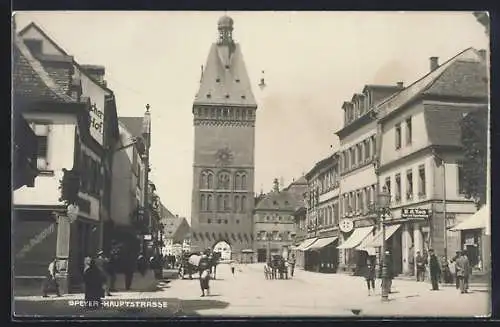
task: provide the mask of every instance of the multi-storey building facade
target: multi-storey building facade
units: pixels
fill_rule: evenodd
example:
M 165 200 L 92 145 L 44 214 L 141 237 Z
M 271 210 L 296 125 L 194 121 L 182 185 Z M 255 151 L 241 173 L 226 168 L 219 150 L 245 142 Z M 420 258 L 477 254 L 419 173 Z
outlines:
M 31 125 L 37 136 L 39 148 L 37 162 L 38 168 L 42 173 L 34 188 L 19 188 L 14 194 L 14 203 L 15 215 L 26 224 L 51 223 L 54 219 L 53 212 L 57 218 L 57 237 L 52 237 L 53 244 L 42 250 L 44 246 L 39 247 L 41 252 L 33 251 L 33 260 L 25 260 L 17 266 L 27 265 L 30 274 L 45 274 L 46 265 L 57 255 L 62 280 L 63 290 L 70 290 L 72 286 L 80 286 L 84 257 L 95 253 L 99 247 L 104 247 L 104 222 L 110 219 L 111 185 L 111 171 L 112 159 L 106 149 L 114 147 L 118 138 L 118 128 L 115 102 L 113 92 L 106 87 L 103 78 L 104 71 L 87 70 L 85 66 L 80 65 L 51 39 L 35 24 L 30 24 L 19 33 L 19 48 L 24 62 L 29 66 L 37 88 L 41 87 L 54 103 L 42 105 L 39 103 L 24 115 Z M 80 184 L 77 219 L 73 222 L 67 218 L 65 205 L 60 199 L 59 183 L 64 169 L 75 171 L 80 175 Z M 40 243 L 50 242 L 51 237 L 45 232 L 46 240 Z M 26 232 L 29 228 L 18 228 Z
M 388 222 L 390 230 L 398 230 L 393 239 L 388 242 L 393 252 L 398 254 L 402 273 L 412 273 L 415 266 L 411 264 L 416 251 L 422 252 L 432 247 L 438 256 L 452 256 L 460 247 L 460 234 L 449 230 L 450 227 L 462 221 L 476 211 L 475 204 L 464 197 L 460 162 L 462 157 L 460 122 L 467 113 L 476 110 L 487 110 L 488 100 L 487 69 L 484 54 L 471 48 L 466 50 L 439 66 L 436 57 L 431 58 L 429 73 L 396 95 L 377 107 L 381 137 L 380 165 L 379 170 L 381 187 L 385 186 L 391 194 L 391 206 L 392 214 Z
M 375 117 L 371 113 L 372 109 L 385 98 L 404 88 L 401 82 L 396 85 L 366 85 L 361 93 L 355 94 L 349 102 L 345 102 L 342 107 L 344 114 L 344 127 L 337 132 L 340 142 L 339 156 L 341 177 L 339 202 L 340 214 L 343 226 L 343 220 L 350 221 L 351 228 L 345 229 L 339 236 L 339 266 L 342 270 L 357 271 L 359 267 L 364 265 L 368 254 L 364 251 L 355 250 L 361 241 L 374 231 L 374 215 L 369 209 L 376 198 L 377 179 L 373 163 L 377 153 L 377 123 Z
M 318 162 L 305 176 L 308 183 L 308 192 L 307 221 L 306 226 L 308 239 L 315 239 L 312 243 L 305 248 L 301 248 L 301 252 L 300 257 L 304 253 L 304 265 L 306 270 L 310 270 L 322 272 L 336 272 L 338 264 L 338 251 L 336 247 L 338 244 L 339 231 L 338 227 L 339 221 L 339 190 L 340 180 L 338 154 L 334 154 Z
M 233 21 L 230 17 L 224 16 L 218 22 L 219 39 L 212 45 L 193 106 L 195 138 L 194 151 L 192 206 L 192 240 L 194 248 L 198 250 L 213 249 L 216 244 L 223 240 L 229 245 L 234 258 L 240 258 L 243 250 L 253 248 L 253 229 L 252 214 L 254 206 L 254 167 L 255 123 L 257 106 L 246 70 L 240 46 L 232 39 Z
M 301 204 L 304 195 L 307 190 L 307 183 L 306 178 L 302 177 L 291 183 L 288 187 L 280 191 L 278 181 L 275 180 L 274 190 L 262 198 L 256 205 L 254 212 L 254 217 L 255 249 L 257 262 L 266 262 L 272 254 L 279 254 L 286 258 L 293 243 L 293 237 L 295 233 L 294 217 L 293 215 L 296 210 Z

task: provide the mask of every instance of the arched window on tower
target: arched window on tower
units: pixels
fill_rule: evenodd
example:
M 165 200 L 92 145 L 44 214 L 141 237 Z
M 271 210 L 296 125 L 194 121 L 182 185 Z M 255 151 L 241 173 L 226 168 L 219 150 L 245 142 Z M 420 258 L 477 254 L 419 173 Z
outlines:
M 247 119 L 246 114 L 246 110 L 244 109 L 242 109 L 242 120 L 246 120 Z
M 221 172 L 218 176 L 218 189 L 222 189 L 226 190 L 230 189 L 230 177 L 229 173 L 225 172 Z
M 202 172 L 200 176 L 200 187 L 201 189 L 205 189 L 207 185 L 207 174 L 206 172 Z
M 241 208 L 240 206 L 241 210 L 239 211 L 244 212 L 246 209 L 246 196 L 242 196 L 241 201 Z
M 209 172 L 207 175 L 207 189 L 213 189 L 213 173 Z
M 217 211 L 222 211 L 223 209 L 223 197 L 222 195 L 218 195 Z
M 212 195 L 208 195 L 207 198 L 207 207 L 206 205 L 207 211 L 211 211 L 213 207 L 212 200 Z
M 240 189 L 242 190 L 246 190 L 247 186 L 246 185 L 246 175 L 247 174 L 243 173 L 241 175 L 241 185 Z
M 238 120 L 240 119 L 240 109 L 236 109 L 235 114 L 235 119 Z
M 201 211 L 205 211 L 206 209 L 206 201 L 205 196 L 203 193 L 200 197 L 200 209 Z
M 207 119 L 209 116 L 209 110 L 210 109 L 206 108 L 204 110 L 204 115 Z
M 328 225 L 332 225 L 333 223 L 333 212 L 332 207 L 328 207 Z
M 216 109 L 214 108 L 211 109 L 211 114 L 212 118 L 216 118 Z
M 241 181 L 240 175 L 239 173 L 235 173 L 234 182 L 234 188 L 235 190 L 239 190 L 240 188 L 240 179 Z
M 234 199 L 234 203 L 233 208 L 236 213 L 238 211 L 239 203 L 239 196 L 235 196 Z
M 224 195 L 223 203 L 223 207 L 224 211 L 226 211 L 230 209 L 229 206 L 229 195 Z

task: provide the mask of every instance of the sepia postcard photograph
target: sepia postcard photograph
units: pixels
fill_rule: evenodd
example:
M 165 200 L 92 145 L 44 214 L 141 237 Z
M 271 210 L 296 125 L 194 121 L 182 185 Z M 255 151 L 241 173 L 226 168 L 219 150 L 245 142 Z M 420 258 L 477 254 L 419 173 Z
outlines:
M 18 11 L 12 15 L 12 317 L 18 319 L 193 317 L 352 317 L 491 317 L 491 260 L 489 128 L 490 96 L 490 21 L 488 12 L 458 11 L 380 12 L 290 11 Z

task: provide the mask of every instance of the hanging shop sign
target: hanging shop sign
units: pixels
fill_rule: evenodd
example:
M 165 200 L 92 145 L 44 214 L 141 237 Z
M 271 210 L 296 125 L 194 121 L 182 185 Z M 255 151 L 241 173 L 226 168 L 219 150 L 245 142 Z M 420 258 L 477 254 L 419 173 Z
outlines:
M 354 224 L 352 220 L 348 219 L 344 219 L 340 221 L 339 225 L 339 229 L 344 233 L 348 233 L 352 231 L 354 227 Z
M 411 208 L 403 208 L 402 210 L 401 217 L 404 218 L 413 218 L 428 219 L 430 216 L 430 211 L 429 209 Z

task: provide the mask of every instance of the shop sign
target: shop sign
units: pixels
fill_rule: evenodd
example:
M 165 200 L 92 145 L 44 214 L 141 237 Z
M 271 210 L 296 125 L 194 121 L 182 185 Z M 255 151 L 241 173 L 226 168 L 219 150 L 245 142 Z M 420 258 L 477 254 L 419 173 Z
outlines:
M 429 209 L 411 208 L 403 208 L 401 214 L 402 218 L 419 218 L 428 219 L 430 215 L 430 211 Z
M 152 239 L 152 235 L 150 234 L 145 234 L 147 235 L 143 235 L 143 239 L 147 241 L 153 240 Z
M 474 236 L 472 235 L 468 236 L 467 236 L 464 243 L 466 245 L 474 245 L 475 243 Z
M 339 225 L 339 229 L 344 233 L 348 233 L 352 231 L 354 227 L 354 224 L 352 220 L 348 219 L 344 219 L 340 221 Z

